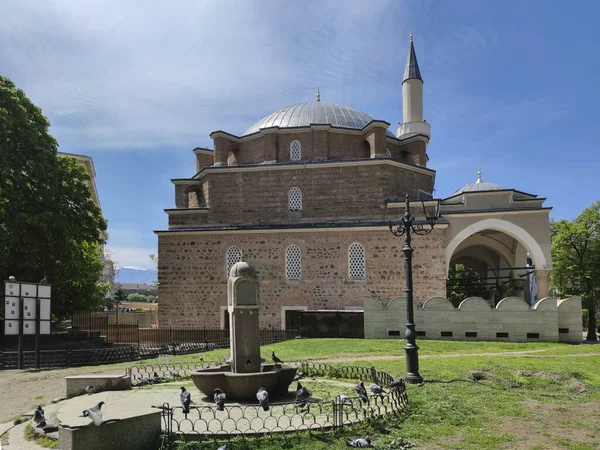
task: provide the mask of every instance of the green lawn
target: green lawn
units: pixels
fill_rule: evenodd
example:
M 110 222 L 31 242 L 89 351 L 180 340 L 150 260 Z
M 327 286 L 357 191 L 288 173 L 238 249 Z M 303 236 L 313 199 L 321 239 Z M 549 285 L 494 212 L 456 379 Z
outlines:
M 273 345 L 268 345 L 261 348 L 262 357 L 269 361 L 271 360 L 271 351 L 275 351 L 278 357 L 285 361 L 314 360 L 321 360 L 325 361 L 335 358 L 345 358 L 377 356 L 404 356 L 404 340 L 376 339 L 298 339 Z M 562 355 L 593 352 L 600 353 L 600 346 L 588 345 L 574 345 L 542 342 L 536 343 L 488 342 L 439 341 L 429 340 L 418 340 L 419 354 L 424 356 L 454 354 L 467 354 L 471 355 L 485 353 L 512 352 L 531 352 L 535 356 L 541 356 L 545 354 Z M 156 359 L 140 361 L 135 364 L 178 363 L 198 363 L 200 354 L 204 357 L 204 361 L 222 361 L 223 354 L 229 356 L 229 349 L 219 349 L 199 354 L 163 357 Z M 124 368 L 132 363 L 122 363 Z
M 440 449 L 570 449 L 591 450 L 600 448 L 600 436 L 596 430 L 600 429 L 600 356 L 582 356 L 591 353 L 600 353 L 600 345 L 569 345 L 553 343 L 520 343 L 464 342 L 420 340 L 420 370 L 425 382 L 422 386 L 408 386 L 410 405 L 408 413 L 402 417 L 393 417 L 382 423 L 365 424 L 334 432 L 269 437 L 261 439 L 234 439 L 230 443 L 229 449 L 344 449 L 346 438 L 370 435 L 374 440 L 374 448 L 390 450 L 407 448 Z M 261 354 L 268 360 L 273 349 L 282 360 L 329 360 L 342 357 L 373 357 L 372 361 L 340 362 L 333 364 L 373 366 L 399 376 L 405 373 L 405 361 L 401 359 L 375 359 L 379 356 L 404 355 L 403 342 L 391 340 L 309 339 L 292 341 L 263 347 Z M 213 449 L 219 447 L 213 442 L 180 445 L 180 449 Z M 204 354 L 206 361 L 220 359 L 226 351 L 218 350 Z M 480 355 L 484 353 L 532 352 L 524 355 L 502 356 Z M 172 358 L 181 361 L 198 361 L 198 354 Z

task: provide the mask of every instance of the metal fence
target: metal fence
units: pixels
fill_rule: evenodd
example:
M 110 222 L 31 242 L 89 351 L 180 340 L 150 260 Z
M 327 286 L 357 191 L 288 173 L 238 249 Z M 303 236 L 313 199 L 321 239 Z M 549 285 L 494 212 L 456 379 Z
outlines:
M 223 411 L 218 411 L 215 406 L 203 406 L 191 405 L 189 413 L 184 414 L 182 406 L 170 406 L 167 402 L 161 406 L 164 438 L 165 442 L 196 440 L 204 438 L 226 438 L 230 437 L 306 431 L 324 431 L 351 425 L 370 419 L 377 419 L 392 413 L 400 413 L 406 410 L 408 401 L 405 384 L 402 379 L 398 386 L 380 395 L 369 395 L 366 403 L 357 396 L 347 398 L 343 400 L 339 398 L 327 400 L 310 399 L 304 407 L 293 401 L 269 403 L 269 411 L 264 411 L 258 404 L 237 404 L 225 407 Z M 308 376 L 321 376 L 354 379 L 372 382 L 386 386 L 395 379 L 388 373 L 377 370 L 373 367 L 347 366 L 336 366 L 306 362 L 296 364 Z M 142 366 L 128 372 L 132 375 L 146 373 Z M 192 371 L 192 367 L 188 367 L 182 370 Z

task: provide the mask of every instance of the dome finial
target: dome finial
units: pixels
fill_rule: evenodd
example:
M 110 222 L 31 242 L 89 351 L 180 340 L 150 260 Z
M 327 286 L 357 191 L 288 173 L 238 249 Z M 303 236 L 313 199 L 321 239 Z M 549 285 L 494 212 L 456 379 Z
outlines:
M 477 172 L 478 177 L 476 183 L 480 183 L 482 182 L 481 175 L 481 168 L 479 164 L 478 166 L 478 174 Z
M 320 102 L 320 89 L 319 85 L 317 89 L 316 100 L 318 102 Z
M 413 34 L 411 29 L 410 34 L 410 42 L 413 42 Z

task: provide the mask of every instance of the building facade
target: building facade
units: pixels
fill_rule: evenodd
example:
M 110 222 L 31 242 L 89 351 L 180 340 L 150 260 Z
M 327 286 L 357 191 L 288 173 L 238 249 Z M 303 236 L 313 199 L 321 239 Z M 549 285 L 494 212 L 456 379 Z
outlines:
M 316 101 L 284 107 L 257 122 L 240 137 L 221 130 L 213 132 L 214 149 L 195 148 L 196 174 L 189 178 L 172 179 L 175 189 L 175 208 L 166 209 L 169 229 L 155 232 L 158 236 L 158 268 L 159 322 L 161 326 L 226 326 L 227 280 L 231 266 L 243 258 L 258 270 L 261 294 L 261 326 L 285 326 L 287 310 L 362 309 L 365 296 L 387 301 L 404 293 L 403 241 L 389 232 L 389 220 L 396 222 L 404 212 L 404 197 L 409 196 L 417 219 L 424 218 L 424 210 L 436 207 L 433 198 L 436 172 L 428 166 L 427 148 L 431 137 L 430 125 L 423 119 L 423 82 L 411 37 L 403 84 L 403 122 L 398 124 L 395 134 L 389 130 L 390 124 L 345 105 L 322 102 L 318 90 Z M 526 274 L 526 256 L 530 253 L 538 280 L 538 298 L 546 297 L 550 261 L 549 210 L 537 196 L 483 182 L 480 174 L 476 183 L 464 187 L 440 202 L 440 219 L 429 236 L 413 236 L 414 299 L 422 303 L 430 298 L 445 295 L 449 265 L 464 263 L 478 271 L 490 283 L 502 288 L 507 272 L 514 278 Z

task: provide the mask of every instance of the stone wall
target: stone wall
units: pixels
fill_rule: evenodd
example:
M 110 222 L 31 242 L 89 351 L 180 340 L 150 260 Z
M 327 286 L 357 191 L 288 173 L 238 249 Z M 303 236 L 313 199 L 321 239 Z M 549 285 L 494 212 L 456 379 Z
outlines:
M 235 245 L 242 250 L 244 259 L 257 269 L 260 283 L 260 326 L 281 326 L 281 307 L 305 306 L 309 309 L 343 309 L 350 306 L 361 307 L 365 296 L 387 299 L 396 297 L 404 291 L 404 276 L 403 239 L 392 236 L 387 228 L 382 227 L 375 229 L 318 229 L 263 232 L 189 232 L 159 234 L 159 247 L 158 296 L 160 300 L 159 326 L 204 326 L 217 327 L 221 325 L 221 307 L 226 305 L 227 291 L 226 256 L 228 248 Z M 438 295 L 445 295 L 444 267 L 444 229 L 437 229 L 428 236 L 414 236 L 413 241 L 414 253 L 413 258 L 415 298 L 423 300 Z M 348 280 L 348 247 L 356 241 L 365 247 L 366 280 Z M 285 280 L 285 249 L 292 244 L 300 247 L 302 280 Z
M 456 309 L 446 298 L 433 297 L 420 306 L 415 302 L 414 314 L 418 339 L 433 339 L 534 342 L 536 341 L 582 343 L 581 298 L 573 298 L 562 300 L 548 297 L 540 300 L 530 308 L 522 299 L 515 297 L 504 298 L 493 309 L 487 301 L 479 297 L 466 298 Z M 406 299 L 402 297 L 394 298 L 385 305 L 375 298 L 367 296 L 364 300 L 365 328 L 365 338 L 393 338 L 404 337 L 406 318 Z
M 233 171 L 210 171 L 204 175 L 202 185 L 176 184 L 176 208 L 201 206 L 201 202 L 209 205 L 208 215 L 170 218 L 170 225 L 200 225 L 205 223 L 232 224 L 280 223 L 315 220 L 386 219 L 386 198 L 402 198 L 407 193 L 413 198 L 417 198 L 419 189 L 431 193 L 434 180 L 433 173 L 422 173 L 382 162 L 377 164 L 345 166 L 307 167 L 301 165 L 287 170 Z M 303 209 L 301 214 L 289 212 L 288 195 L 292 187 L 301 188 Z M 192 203 L 188 203 L 188 193 L 191 188 L 199 192 Z M 199 194 L 203 199 L 197 200 Z

